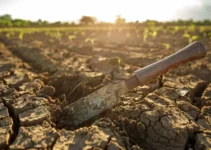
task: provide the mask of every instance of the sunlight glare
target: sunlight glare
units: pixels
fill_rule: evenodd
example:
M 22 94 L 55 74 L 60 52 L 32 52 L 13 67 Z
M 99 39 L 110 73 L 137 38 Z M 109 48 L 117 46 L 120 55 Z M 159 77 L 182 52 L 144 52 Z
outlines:
M 75 1 L 69 0 L 44 0 L 46 1 L 40 0 L 33 1 L 25 0 L 21 0 L 8 7 L 4 7 L 0 12 L 5 11 L 10 14 L 15 18 L 19 18 L 35 20 L 40 19 L 51 21 L 51 22 L 56 21 L 76 21 L 80 19 L 84 15 L 97 17 L 96 18 L 100 21 L 114 22 L 118 14 L 125 18 L 127 22 L 139 20 L 140 21 L 144 21 L 148 19 L 152 19 L 161 21 L 165 21 L 170 19 L 178 11 L 182 8 L 193 5 L 200 5 L 200 2 L 197 0 L 178 0 L 174 1 L 168 0 L 117 0 L 108 0 L 104 1 L 94 0 L 86 1 L 88 0 L 79 0 Z

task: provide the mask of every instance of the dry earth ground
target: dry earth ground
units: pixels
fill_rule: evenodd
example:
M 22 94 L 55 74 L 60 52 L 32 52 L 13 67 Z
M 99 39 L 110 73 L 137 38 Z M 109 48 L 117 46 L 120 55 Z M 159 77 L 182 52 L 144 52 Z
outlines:
M 179 39 L 180 35 L 171 36 L 169 35 L 160 35 L 159 40 L 152 39 L 141 45 L 135 46 L 136 42 L 132 39 L 126 41 L 120 33 L 111 35 L 113 41 L 105 41 L 103 34 L 98 34 L 99 39 L 96 43 L 94 47 L 80 41 L 80 38 L 73 43 L 63 40 L 48 38 L 41 34 L 37 34 L 31 35 L 27 35 L 22 41 L 15 37 L 8 40 L 2 33 L 0 37 L 0 145 L 0 149 L 90 149 L 105 149 L 109 150 L 130 149 L 134 150 L 143 149 L 156 149 L 177 150 L 189 149 L 204 150 L 211 149 L 211 50 L 211 42 L 205 39 L 201 39 L 208 51 L 207 56 L 203 59 L 188 63 L 173 70 L 146 85 L 138 87 L 121 96 L 122 101 L 119 105 L 95 118 L 91 121 L 83 125 L 77 127 L 71 126 L 71 117 L 62 109 L 67 105 L 115 80 L 123 80 L 132 75 L 135 70 L 158 60 L 174 52 L 187 45 L 184 39 Z M 171 46 L 170 50 L 167 50 L 159 44 L 167 39 Z M 76 43 L 84 43 L 80 45 Z

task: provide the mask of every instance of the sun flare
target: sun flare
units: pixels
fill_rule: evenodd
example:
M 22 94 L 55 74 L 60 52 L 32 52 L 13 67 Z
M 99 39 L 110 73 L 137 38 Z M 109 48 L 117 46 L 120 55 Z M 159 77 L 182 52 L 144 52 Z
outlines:
M 187 1 L 181 0 L 174 1 L 164 0 L 125 0 L 109 0 L 105 1 L 93 0 L 88 1 L 84 0 L 70 1 L 72 0 L 44 0 L 46 1 L 40 0 L 32 1 L 24 0 L 14 2 L 9 5 L 3 5 L 4 7 L 0 9 L 0 14 L 6 13 L 10 14 L 15 18 L 20 18 L 33 20 L 42 19 L 50 21 L 77 21 L 82 15 L 92 16 L 96 17 L 100 21 L 114 22 L 117 15 L 121 15 L 122 17 L 126 18 L 126 21 L 137 21 L 135 20 L 143 21 L 147 19 L 152 19 L 161 21 L 165 21 L 173 18 L 171 17 L 182 8 L 188 6 L 200 4 L 198 0 L 185 0 Z

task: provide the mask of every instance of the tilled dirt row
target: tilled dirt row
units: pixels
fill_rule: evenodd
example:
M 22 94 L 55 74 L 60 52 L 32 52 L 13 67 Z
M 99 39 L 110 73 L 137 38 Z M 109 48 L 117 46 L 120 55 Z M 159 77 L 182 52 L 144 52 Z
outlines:
M 152 82 L 144 86 L 136 88 L 121 97 L 122 101 L 119 105 L 100 116 L 85 126 L 75 127 L 71 125 L 71 118 L 66 116 L 63 110 L 64 106 L 71 103 L 105 85 L 114 80 L 122 80 L 132 75 L 132 72 L 139 67 L 124 62 L 119 62 L 118 58 L 104 55 L 100 56 L 91 56 L 67 50 L 68 49 L 56 50 L 49 47 L 45 49 L 33 47 L 33 45 L 25 43 L 19 46 L 7 43 L 8 49 L 1 43 L 1 68 L 0 85 L 2 116 L 2 121 L 6 118 L 11 121 L 3 121 L 2 129 L 4 134 L 8 137 L 1 145 L 5 148 L 14 149 L 39 148 L 64 149 L 141 149 L 206 149 L 211 148 L 211 120 L 211 96 L 210 92 L 211 88 L 209 76 L 211 72 L 210 59 L 210 53 L 209 51 L 207 57 L 197 62 L 189 63 L 174 70 Z
M 59 105 L 59 100 L 51 98 L 55 92 L 55 88 L 53 86 L 47 85 L 42 81 L 42 76 L 30 71 L 30 67 L 23 67 L 24 63 L 9 52 L 2 43 L 1 45 L 1 67 L 0 80 L 1 78 L 0 87 L 0 95 L 1 103 L 0 107 L 1 117 L 0 123 L 1 137 L 0 149 L 7 149 L 44 149 L 48 148 L 53 149 L 88 149 L 96 147 L 103 149 L 124 149 L 125 145 L 120 135 L 116 132 L 109 128 L 94 124 L 88 127 L 84 127 L 73 131 L 69 131 L 64 129 L 60 130 L 57 129 L 55 124 L 51 120 L 54 113 Z M 11 67 L 6 68 L 2 66 L 8 65 L 8 63 L 12 64 Z

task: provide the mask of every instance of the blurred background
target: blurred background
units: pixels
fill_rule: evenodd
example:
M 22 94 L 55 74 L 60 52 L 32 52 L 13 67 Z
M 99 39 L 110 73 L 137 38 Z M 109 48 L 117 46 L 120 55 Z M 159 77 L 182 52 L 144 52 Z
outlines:
M 70 24 L 81 23 L 80 19 L 84 16 L 89 16 L 95 18 L 94 23 L 101 23 L 105 22 L 114 23 L 119 16 L 125 19 L 125 22 L 135 22 L 137 21 L 142 22 L 148 20 L 164 21 L 189 20 L 200 21 L 207 20 L 211 19 L 211 1 L 207 0 L 171 0 L 173 1 L 165 0 L 114 0 L 116 1 L 110 0 L 105 1 L 93 0 L 88 1 L 84 0 L 71 1 L 73 0 L 23 0 L 0 0 L 0 16 L 1 14 L 0 23 L 1 26 L 18 26 L 17 22 L 25 21 L 25 25 L 33 24 L 32 22 L 39 24 L 43 23 L 44 24 L 55 23 L 57 22 Z M 8 19 L 7 21 L 3 19 Z

